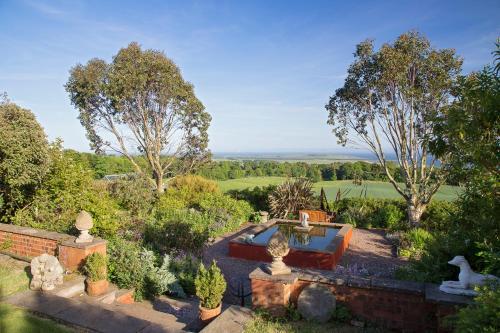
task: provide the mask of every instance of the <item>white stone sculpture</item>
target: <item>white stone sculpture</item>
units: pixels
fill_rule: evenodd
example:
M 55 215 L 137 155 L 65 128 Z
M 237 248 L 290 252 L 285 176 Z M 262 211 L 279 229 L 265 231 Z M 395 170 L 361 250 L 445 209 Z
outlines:
M 443 281 L 439 288 L 442 292 L 453 294 L 471 296 L 475 296 L 478 294 L 474 289 L 475 286 L 481 286 L 485 284 L 488 280 L 500 280 L 498 277 L 491 275 L 485 275 L 474 272 L 471 268 L 467 260 L 462 256 L 457 256 L 452 259 L 448 264 L 460 267 L 460 272 L 458 277 L 458 281 Z
M 301 227 L 306 228 L 310 227 L 309 226 L 308 220 L 309 218 L 309 214 L 305 212 L 302 212 L 300 217 L 301 223 Z
M 81 210 L 76 219 L 75 227 L 80 231 L 80 235 L 78 237 L 75 241 L 77 243 L 83 243 L 92 242 L 94 237 L 90 235 L 89 232 L 93 225 L 93 223 L 91 215 L 88 212 Z
M 31 272 L 33 277 L 30 284 L 30 289 L 35 290 L 41 289 L 45 291 L 49 290 L 53 290 L 55 286 L 63 283 L 63 275 L 64 271 L 57 258 L 51 255 L 45 253 L 41 255 L 32 259 L 31 264 Z

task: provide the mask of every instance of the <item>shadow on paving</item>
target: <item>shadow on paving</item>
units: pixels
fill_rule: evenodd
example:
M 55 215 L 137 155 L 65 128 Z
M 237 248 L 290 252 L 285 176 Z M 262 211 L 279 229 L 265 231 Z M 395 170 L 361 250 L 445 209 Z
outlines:
M 84 328 L 93 331 L 106 333 L 119 332 L 125 333 L 146 332 L 179 332 L 179 330 L 170 330 L 166 327 L 136 317 L 89 304 L 40 292 L 32 291 L 27 291 L 8 297 L 2 301 L 20 307 L 26 308 L 30 311 L 43 316 L 52 318 L 69 326 Z

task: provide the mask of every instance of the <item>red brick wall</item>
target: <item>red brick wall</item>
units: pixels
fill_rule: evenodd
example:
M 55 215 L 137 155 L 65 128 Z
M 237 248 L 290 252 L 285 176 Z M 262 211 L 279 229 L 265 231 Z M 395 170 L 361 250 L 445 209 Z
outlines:
M 5 244 L 6 245 L 11 244 L 11 247 L 6 248 L 2 250 L 8 252 L 21 256 L 28 257 L 33 257 L 38 256 L 44 253 L 47 253 L 52 255 L 56 255 L 58 244 L 57 240 L 47 239 L 24 234 L 13 233 L 0 230 L 0 246 Z
M 413 282 L 371 278 L 350 277 L 346 276 L 299 273 L 292 273 L 286 281 L 284 276 L 272 276 L 257 268 L 250 275 L 252 291 L 252 303 L 255 308 L 264 308 L 276 315 L 281 315 L 285 313 L 285 308 L 289 303 L 296 304 L 299 296 L 303 289 L 313 283 L 319 283 L 330 289 L 336 298 L 337 302 L 342 302 L 351 312 L 355 317 L 391 330 L 406 332 L 424 332 L 433 331 L 446 332 L 447 328 L 443 324 L 445 316 L 455 313 L 458 308 L 467 304 L 471 300 L 465 300 L 463 296 L 450 295 L 439 292 L 437 285 Z
M 4 252 L 24 257 L 28 259 L 47 253 L 58 257 L 59 261 L 64 268 L 71 271 L 78 269 L 82 264 L 87 256 L 94 252 L 99 252 L 105 255 L 107 250 L 106 241 L 96 238 L 91 243 L 74 243 L 75 237 L 70 235 L 8 224 L 4 224 L 0 223 L 0 249 Z

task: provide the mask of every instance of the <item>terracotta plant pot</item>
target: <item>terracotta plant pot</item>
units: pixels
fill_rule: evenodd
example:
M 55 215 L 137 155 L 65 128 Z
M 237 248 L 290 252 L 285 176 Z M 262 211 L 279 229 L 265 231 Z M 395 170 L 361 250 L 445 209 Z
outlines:
M 93 281 L 95 282 L 89 281 L 87 278 L 86 283 L 87 287 L 86 290 L 88 295 L 91 296 L 98 296 L 103 294 L 107 291 L 108 287 L 109 284 L 107 280 Z
M 211 309 L 205 308 L 200 305 L 199 308 L 199 317 L 202 322 L 206 324 L 207 324 L 217 317 L 221 312 L 222 302 L 217 308 Z

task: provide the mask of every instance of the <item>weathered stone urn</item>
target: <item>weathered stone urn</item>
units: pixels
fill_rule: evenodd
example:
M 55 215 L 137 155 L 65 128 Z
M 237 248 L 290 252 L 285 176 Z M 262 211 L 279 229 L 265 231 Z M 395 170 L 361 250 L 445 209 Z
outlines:
M 83 210 L 81 210 L 77 217 L 75 225 L 76 229 L 80 231 L 80 235 L 78 237 L 75 241 L 77 243 L 83 243 L 92 242 L 94 237 L 89 234 L 89 231 L 93 226 L 92 216 L 87 212 Z
M 270 239 L 267 246 L 267 253 L 272 256 L 273 260 L 271 264 L 268 264 L 265 268 L 266 272 L 272 275 L 291 274 L 291 270 L 283 261 L 283 257 L 289 253 L 288 239 L 280 232 L 276 231 Z

